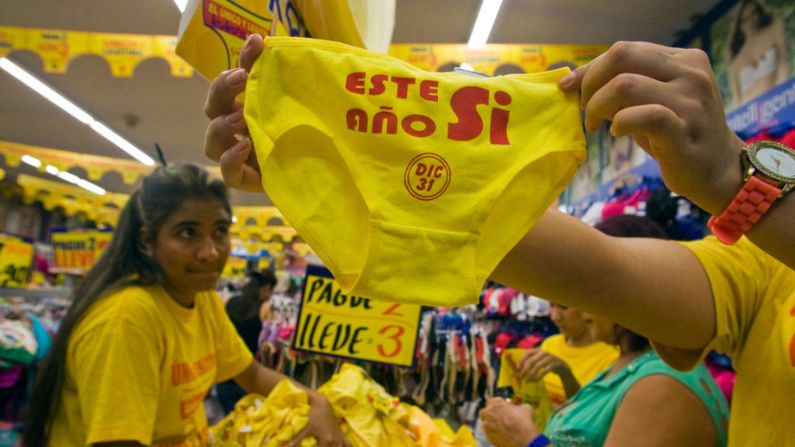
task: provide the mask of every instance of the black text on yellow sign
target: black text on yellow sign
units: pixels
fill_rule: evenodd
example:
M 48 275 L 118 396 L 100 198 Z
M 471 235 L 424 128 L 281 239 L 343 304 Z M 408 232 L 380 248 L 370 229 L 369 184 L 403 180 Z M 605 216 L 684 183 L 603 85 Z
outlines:
M 33 257 L 34 249 L 33 245 L 28 243 L 21 239 L 3 234 L 0 234 L 0 287 L 24 287 L 27 283 L 27 279 Z
M 300 312 L 293 347 L 298 350 L 368 361 L 406 366 L 411 366 L 414 358 L 421 306 L 410 304 L 380 302 L 372 299 L 344 294 L 337 283 L 326 269 L 310 266 L 305 281 Z

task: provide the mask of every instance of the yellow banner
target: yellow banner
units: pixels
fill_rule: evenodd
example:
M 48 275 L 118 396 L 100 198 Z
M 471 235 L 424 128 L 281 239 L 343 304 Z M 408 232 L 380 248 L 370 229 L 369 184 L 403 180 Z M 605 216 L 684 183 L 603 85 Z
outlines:
M 142 176 L 151 172 L 152 168 L 133 160 L 114 158 L 50 148 L 40 147 L 0 140 L 0 152 L 4 156 L 6 165 L 13 168 L 19 166 L 23 154 L 39 159 L 42 163 L 40 170 L 44 171 L 46 165 L 51 165 L 63 171 L 75 168 L 80 168 L 86 171 L 89 180 L 98 181 L 109 172 L 115 172 L 120 174 L 125 184 L 132 185 Z
M 34 251 L 33 245 L 19 238 L 0 233 L 0 287 L 12 287 L 17 288 L 26 286 L 29 271 L 32 263 Z
M 100 196 L 73 185 L 22 174 L 18 174 L 16 183 L 22 187 L 25 204 L 31 204 L 39 200 L 47 211 L 52 210 L 59 206 L 63 208 L 67 216 L 71 216 L 79 212 L 84 212 L 89 219 L 94 221 L 98 224 L 115 225 L 120 211 L 129 198 L 127 194 L 110 193 Z
M 246 269 L 247 261 L 246 259 L 235 256 L 230 256 L 228 259 L 223 271 L 222 274 L 223 277 L 232 278 L 240 278 L 244 277 Z
M 481 49 L 474 49 L 464 44 L 394 44 L 390 46 L 389 54 L 412 64 L 425 71 L 450 71 L 463 63 L 469 64 L 475 71 L 490 75 L 497 75 L 515 73 L 532 73 L 565 66 L 573 67 L 583 65 L 608 49 L 610 45 L 541 45 L 519 44 L 493 44 Z
M 303 291 L 302 302 L 293 345 L 294 349 L 328 355 L 409 367 L 413 364 L 421 310 L 420 305 L 381 302 L 367 298 L 347 295 L 342 292 L 338 284 L 326 269 L 309 265 Z
M 109 244 L 113 235 L 112 230 L 54 230 L 51 235 L 54 257 L 54 268 L 59 269 L 80 270 L 84 271 L 90 269 L 95 263 Z
M 160 35 L 146 35 L 86 32 L 66 30 L 0 27 L 0 57 L 5 56 L 15 51 L 26 50 L 41 56 L 45 72 L 64 73 L 73 59 L 85 55 L 94 55 L 102 58 L 109 63 L 112 74 L 119 77 L 132 77 L 137 65 L 145 59 L 155 57 L 163 59 L 169 64 L 171 74 L 176 77 L 191 77 L 194 69 L 176 54 L 176 36 Z

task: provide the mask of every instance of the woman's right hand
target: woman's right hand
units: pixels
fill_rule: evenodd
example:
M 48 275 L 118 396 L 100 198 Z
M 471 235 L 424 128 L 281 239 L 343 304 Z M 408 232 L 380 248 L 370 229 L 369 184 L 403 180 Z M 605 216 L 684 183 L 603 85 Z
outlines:
M 539 348 L 535 348 L 526 351 L 521 359 L 514 367 L 517 376 L 528 381 L 536 381 L 540 380 L 547 374 L 551 372 L 560 376 L 564 374 L 569 370 L 569 366 L 561 359 Z
M 308 422 L 304 429 L 295 436 L 289 443 L 290 447 L 295 447 L 300 445 L 302 440 L 308 436 L 314 436 L 318 443 L 319 447 L 349 447 L 349 444 L 341 430 L 339 422 L 331 406 L 325 396 L 313 390 L 308 390 L 309 398 L 309 402 L 311 407 L 308 416 Z
M 240 51 L 239 68 L 223 72 L 212 81 L 205 104 L 205 113 L 211 121 L 205 134 L 205 153 L 208 158 L 220 163 L 221 173 L 226 184 L 231 187 L 251 192 L 262 192 L 261 175 L 253 147 L 243 115 L 243 104 L 234 98 L 245 90 L 248 73 L 263 50 L 264 44 L 263 38 L 257 34 L 251 34 Z

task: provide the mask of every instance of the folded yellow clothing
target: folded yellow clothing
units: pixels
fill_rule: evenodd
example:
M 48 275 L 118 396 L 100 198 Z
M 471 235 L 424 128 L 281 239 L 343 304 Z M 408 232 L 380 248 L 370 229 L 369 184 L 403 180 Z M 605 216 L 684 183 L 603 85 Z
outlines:
M 385 300 L 447 306 L 475 303 L 486 278 L 561 192 L 586 154 L 577 93 L 561 91 L 556 83 L 569 69 L 489 78 L 452 73 L 428 73 L 395 58 L 334 42 L 303 38 L 267 37 L 265 48 L 251 72 L 246 91 L 245 118 L 254 143 L 266 193 L 333 274 L 345 293 Z

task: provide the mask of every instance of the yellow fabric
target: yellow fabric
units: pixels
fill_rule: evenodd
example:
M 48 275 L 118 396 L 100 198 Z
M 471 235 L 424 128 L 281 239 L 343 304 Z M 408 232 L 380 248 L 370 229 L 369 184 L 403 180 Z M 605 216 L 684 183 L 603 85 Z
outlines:
M 511 387 L 514 392 L 514 398 L 522 403 L 526 403 L 532 405 L 534 409 L 534 422 L 539 431 L 543 432 L 546 425 L 547 420 L 552 412 L 552 406 L 545 387 L 543 381 L 523 381 L 519 379 L 512 368 L 511 363 L 518 364 L 522 358 L 524 353 L 524 349 L 514 348 L 504 350 L 500 359 L 500 370 L 497 382 L 497 387 Z
M 407 419 L 406 409 L 399 405 L 399 401 L 387 393 L 379 384 L 368 378 L 362 369 L 351 364 L 344 364 L 339 373 L 335 375 L 326 383 L 317 390 L 326 396 L 338 416 L 343 418 L 342 429 L 352 447 L 411 446 L 415 444 L 404 427 L 398 421 Z
M 541 343 L 540 348 L 564 361 L 568 365 L 581 387 L 591 381 L 596 374 L 608 368 L 617 358 L 619 354 L 618 349 L 600 341 L 584 347 L 573 347 L 567 344 L 563 335 L 558 334 L 547 338 Z M 542 378 L 550 400 L 553 406 L 558 406 L 567 400 L 564 388 L 560 378 L 557 374 L 549 373 Z
M 155 446 L 199 446 L 204 444 L 208 432 L 203 400 L 213 383 L 232 379 L 252 363 L 252 356 L 228 319 L 219 297 L 213 292 L 199 293 L 193 310 L 181 307 L 158 286 L 148 287 L 128 287 L 104 297 L 90 308 L 69 339 L 65 378 L 60 403 L 53 421 L 50 442 L 51 447 L 80 447 L 104 441 L 128 440 Z
M 379 447 L 383 446 L 412 447 L 417 445 L 408 432 L 410 407 L 400 404 L 398 399 L 388 394 L 380 385 L 369 379 L 361 368 L 350 364 L 344 364 L 340 371 L 317 390 L 327 397 L 336 414 L 340 419 L 341 429 L 353 447 Z M 306 425 L 309 408 L 307 394 L 287 380 L 279 383 L 266 399 L 256 395 L 249 395 L 239 402 L 232 413 L 211 429 L 211 445 L 222 447 L 277 447 L 290 440 Z M 315 437 L 308 437 L 302 440 L 301 447 L 308 447 L 316 445 Z M 450 447 L 470 447 L 460 442 Z M 454 438 L 464 438 L 465 434 Z
M 418 407 L 410 406 L 409 410 L 409 428 L 416 440 L 416 444 L 420 447 L 475 447 L 477 444 L 472 431 L 468 426 L 464 425 L 460 428 L 458 432 L 453 432 L 445 420 L 441 419 L 433 419 L 426 413 Z
M 795 272 L 766 254 L 745 238 L 732 246 L 723 245 L 712 236 L 704 240 L 685 244 L 698 258 L 709 277 L 715 306 L 716 330 L 714 337 L 704 349 L 702 355 L 713 349 L 731 356 L 737 374 L 733 394 L 729 426 L 729 447 L 739 447 L 765 445 L 791 445 L 795 439 L 795 427 L 792 423 L 792 416 L 795 411 Z M 659 351 L 661 358 L 681 365 L 682 359 L 674 359 L 675 353 L 663 347 Z
M 305 391 L 299 388 L 288 380 L 281 380 L 266 398 L 253 394 L 247 395 L 236 404 L 234 411 L 211 429 L 210 445 L 225 447 L 279 447 L 286 444 L 307 425 L 309 409 L 308 397 Z M 300 443 L 300 447 L 309 447 L 317 445 L 315 437 L 306 437 Z
M 314 39 L 273 37 L 265 40 L 265 47 L 247 82 L 245 118 L 251 133 L 267 194 L 330 270 L 346 293 L 386 300 L 450 306 L 476 302 L 483 283 L 506 253 L 521 239 L 570 180 L 585 153 L 577 93 L 562 93 L 556 83 L 568 70 L 487 78 L 451 73 L 427 73 L 395 58 L 338 43 Z

